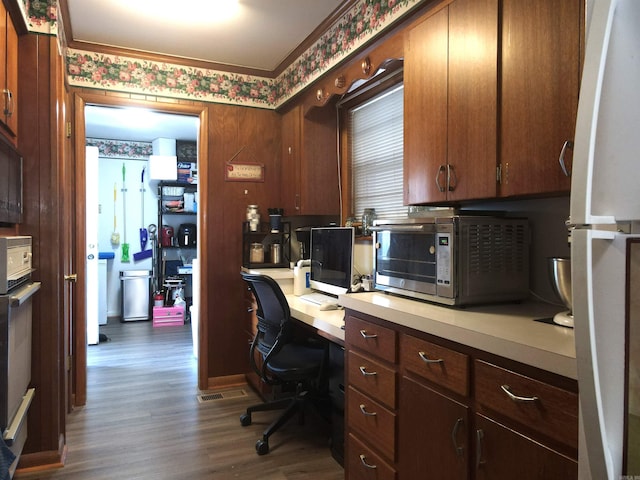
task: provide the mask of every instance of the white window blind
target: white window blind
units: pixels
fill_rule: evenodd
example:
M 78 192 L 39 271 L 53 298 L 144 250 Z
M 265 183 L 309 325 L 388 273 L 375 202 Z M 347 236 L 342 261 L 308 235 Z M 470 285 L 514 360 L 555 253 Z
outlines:
M 361 218 L 364 208 L 375 208 L 377 218 L 389 218 L 406 216 L 407 207 L 403 205 L 403 85 L 399 84 L 362 104 L 348 110 L 348 135 L 351 161 L 352 197 L 353 214 Z

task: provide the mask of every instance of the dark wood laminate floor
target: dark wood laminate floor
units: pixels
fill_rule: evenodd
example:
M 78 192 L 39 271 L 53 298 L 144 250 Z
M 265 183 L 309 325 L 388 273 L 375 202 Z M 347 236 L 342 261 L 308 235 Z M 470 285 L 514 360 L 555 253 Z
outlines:
M 88 348 L 88 370 L 87 405 L 70 413 L 67 423 L 67 442 L 68 450 L 65 467 L 52 472 L 18 475 L 19 479 L 103 480 L 124 479 L 324 479 L 344 479 L 343 468 L 329 455 L 327 426 L 312 415 L 307 415 L 307 422 L 302 427 L 294 420 L 281 432 L 274 434 L 270 442 L 271 452 L 263 457 L 255 453 L 254 444 L 276 412 L 254 414 L 252 426 L 240 427 L 239 416 L 249 404 L 260 402 L 256 394 L 248 387 L 244 388 L 247 396 L 199 403 L 198 398 L 196 360 L 193 356 L 190 326 L 153 328 L 150 322 L 132 322 L 124 324 L 116 321 L 100 328 L 111 340 Z

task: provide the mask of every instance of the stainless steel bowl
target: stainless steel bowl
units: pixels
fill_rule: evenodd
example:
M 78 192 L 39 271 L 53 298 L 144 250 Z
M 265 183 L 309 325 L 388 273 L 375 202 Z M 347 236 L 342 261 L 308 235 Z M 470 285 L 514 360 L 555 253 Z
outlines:
M 562 257 L 554 257 L 548 259 L 548 270 L 551 283 L 555 292 L 569 310 L 571 315 L 572 309 L 572 295 L 571 272 L 571 262 L 570 258 Z

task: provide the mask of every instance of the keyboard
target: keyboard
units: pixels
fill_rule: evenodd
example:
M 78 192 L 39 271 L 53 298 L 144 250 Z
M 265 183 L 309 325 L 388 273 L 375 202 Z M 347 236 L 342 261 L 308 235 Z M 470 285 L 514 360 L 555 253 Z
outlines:
M 337 298 L 331 296 L 316 292 L 311 292 L 313 293 L 304 294 L 299 297 L 302 300 L 312 304 L 319 305 L 328 303 L 331 304 L 338 305 L 338 301 Z

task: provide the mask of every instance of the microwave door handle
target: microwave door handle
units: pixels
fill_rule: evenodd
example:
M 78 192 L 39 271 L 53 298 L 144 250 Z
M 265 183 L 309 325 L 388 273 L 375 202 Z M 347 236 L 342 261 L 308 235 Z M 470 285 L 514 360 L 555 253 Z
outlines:
M 384 225 L 372 226 L 369 230 L 377 232 L 381 231 L 404 232 L 417 232 L 424 231 L 425 225 L 421 224 L 416 225 Z

